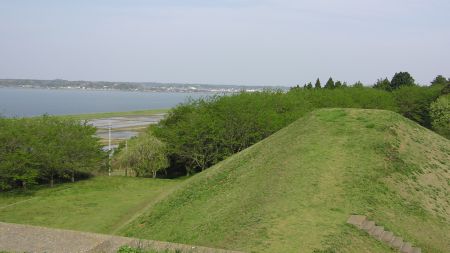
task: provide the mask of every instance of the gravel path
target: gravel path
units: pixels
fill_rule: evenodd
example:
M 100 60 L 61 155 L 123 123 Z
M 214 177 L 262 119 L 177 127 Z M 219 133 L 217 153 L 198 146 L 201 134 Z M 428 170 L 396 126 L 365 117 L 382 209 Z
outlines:
M 239 253 L 236 251 L 232 251 L 172 243 L 138 239 L 100 234 L 49 228 L 0 222 L 0 251 L 15 252 L 34 252 L 39 253 L 43 252 L 50 253 L 111 253 L 116 252 L 119 247 L 123 245 L 138 246 L 147 249 L 163 250 L 168 249 L 178 249 L 184 252 L 196 252 L 211 253 L 215 252 L 222 253 Z

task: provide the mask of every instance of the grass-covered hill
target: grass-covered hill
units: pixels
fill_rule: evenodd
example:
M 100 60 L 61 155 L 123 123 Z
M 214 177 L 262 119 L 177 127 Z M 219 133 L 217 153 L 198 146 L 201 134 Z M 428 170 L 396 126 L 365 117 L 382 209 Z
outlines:
M 450 246 L 450 141 L 393 112 L 377 110 L 341 109 L 322 109 L 311 113 L 264 140 L 184 182 L 181 187 L 121 231 L 123 235 L 240 250 L 258 252 L 391 252 L 388 247 L 345 223 L 350 214 L 363 214 L 421 248 L 423 252 L 448 252 Z

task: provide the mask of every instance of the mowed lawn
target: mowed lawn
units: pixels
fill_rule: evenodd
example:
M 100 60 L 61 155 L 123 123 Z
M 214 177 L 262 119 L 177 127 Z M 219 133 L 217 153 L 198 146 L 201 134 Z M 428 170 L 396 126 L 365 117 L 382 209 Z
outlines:
M 171 191 L 182 180 L 153 179 L 112 176 L 114 177 L 101 176 L 86 180 L 58 185 L 53 188 L 45 188 L 24 194 L 14 192 L 0 193 L 0 221 L 5 222 L 27 224 L 58 228 L 104 233 L 113 233 L 122 226 L 128 223 L 134 216 L 139 214 L 148 208 L 154 203 Z

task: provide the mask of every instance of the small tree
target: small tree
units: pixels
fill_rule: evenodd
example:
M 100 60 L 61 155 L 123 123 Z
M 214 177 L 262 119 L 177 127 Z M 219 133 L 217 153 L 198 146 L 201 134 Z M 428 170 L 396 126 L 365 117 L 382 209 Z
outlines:
M 342 85 L 341 81 L 337 81 L 335 84 L 335 88 L 341 88 L 342 86 Z
M 321 83 L 319 78 L 318 77 L 315 83 L 314 88 L 319 89 L 321 88 Z
M 381 77 L 380 80 L 379 78 L 375 84 L 374 84 L 373 88 L 385 90 L 389 91 L 391 88 L 391 82 L 386 78 L 382 79 Z
M 310 82 L 306 85 L 306 89 L 312 89 L 313 87 L 312 83 Z
M 330 77 L 326 83 L 324 87 L 325 88 L 329 89 L 333 89 L 335 88 L 333 79 Z
M 394 75 L 391 81 L 390 88 L 390 90 L 395 90 L 403 86 L 415 86 L 415 81 L 411 75 L 407 72 L 399 72 Z
M 448 85 L 445 85 L 443 89 L 441 91 L 441 95 L 443 95 L 450 94 L 450 79 L 447 84 Z
M 430 83 L 433 85 L 445 85 L 449 82 L 446 78 L 441 75 L 439 75 Z
M 129 148 L 127 152 L 122 151 L 118 158 L 121 164 L 123 164 L 126 166 L 130 166 L 135 172 L 136 176 L 144 176 L 151 175 L 154 179 L 156 176 L 158 171 L 160 171 L 168 167 L 169 163 L 167 156 L 167 150 L 166 145 L 155 137 L 149 134 L 144 134 L 130 141 Z
M 354 85 L 353 83 L 353 87 L 358 88 L 362 88 L 363 86 L 362 82 L 361 81 L 357 81 Z

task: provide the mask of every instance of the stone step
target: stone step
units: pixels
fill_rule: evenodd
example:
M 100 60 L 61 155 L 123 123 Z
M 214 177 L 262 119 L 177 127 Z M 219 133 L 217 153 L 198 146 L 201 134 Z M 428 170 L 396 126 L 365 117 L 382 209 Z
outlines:
M 362 215 L 352 215 L 348 218 L 347 223 L 351 224 L 357 227 L 362 230 L 365 230 L 370 235 L 376 239 L 381 241 L 398 250 L 402 253 L 421 253 L 421 249 L 417 247 L 413 247 L 412 243 L 408 242 L 404 242 L 403 238 L 395 236 L 393 232 L 389 231 L 385 231 L 383 226 L 377 226 L 374 221 L 368 220 L 366 216 Z
M 362 228 L 363 229 L 366 231 L 370 231 L 375 225 L 375 223 L 376 222 L 367 220 L 363 223 Z
M 379 237 L 384 231 L 384 227 L 380 226 L 376 226 L 371 230 L 370 229 L 369 234 L 376 238 L 380 238 Z
M 359 228 L 361 228 L 363 224 L 366 220 L 366 216 L 362 215 L 351 215 L 347 221 L 347 223 L 357 226 Z
M 408 242 L 405 242 L 401 248 L 400 251 L 402 253 L 412 253 L 412 244 Z
M 394 234 L 393 233 L 389 231 L 385 231 L 382 235 L 380 239 L 382 240 L 380 241 L 383 241 L 387 243 L 391 242 L 394 238 Z
M 403 243 L 403 238 L 399 237 L 395 237 L 390 243 L 390 246 L 399 250 L 400 250 L 403 245 L 404 241 Z

